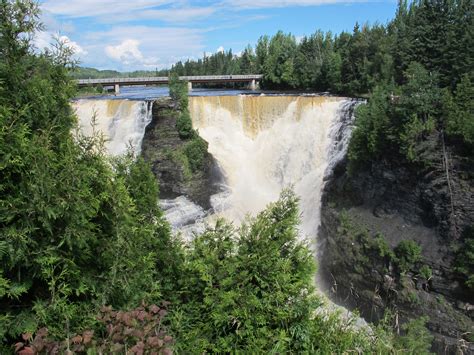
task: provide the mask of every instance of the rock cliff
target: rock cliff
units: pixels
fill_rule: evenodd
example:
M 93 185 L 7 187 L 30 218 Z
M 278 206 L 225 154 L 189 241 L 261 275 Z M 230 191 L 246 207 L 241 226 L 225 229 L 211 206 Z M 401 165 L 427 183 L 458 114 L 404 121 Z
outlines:
M 146 161 L 150 163 L 153 172 L 159 181 L 160 189 L 160 198 L 169 199 L 184 195 L 205 209 L 210 209 L 210 196 L 218 191 L 218 183 L 220 179 L 219 171 L 213 157 L 207 152 L 202 167 L 197 171 L 190 171 L 189 167 L 184 164 L 182 157 L 182 152 L 186 142 L 180 138 L 176 126 L 176 120 L 179 113 L 179 106 L 170 98 L 162 98 L 155 101 L 153 105 L 152 120 L 146 128 L 142 146 L 142 155 Z
M 421 316 L 429 316 L 428 326 L 435 337 L 433 348 L 438 353 L 474 353 L 473 337 L 474 294 L 456 267 L 466 233 L 471 233 L 474 222 L 474 192 L 472 166 L 465 166 L 462 158 L 450 159 L 447 165 L 442 164 L 441 157 L 439 166 L 435 165 L 418 171 L 393 161 L 373 163 L 371 167 L 349 174 L 347 170 L 347 161 L 341 162 L 326 185 L 323 195 L 319 246 L 320 274 L 329 294 L 336 302 L 352 309 L 357 307 L 365 319 L 375 321 L 381 318 L 385 310 L 390 309 L 396 314 L 400 322 Z M 421 249 L 405 241 L 413 240 Z

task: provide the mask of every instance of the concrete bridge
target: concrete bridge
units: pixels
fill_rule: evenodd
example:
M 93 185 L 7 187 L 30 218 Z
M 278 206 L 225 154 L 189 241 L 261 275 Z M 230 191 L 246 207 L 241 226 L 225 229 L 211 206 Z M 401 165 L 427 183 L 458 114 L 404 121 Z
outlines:
M 103 86 L 113 86 L 117 95 L 120 91 L 120 86 L 154 85 L 161 84 L 169 84 L 169 77 L 139 77 L 137 78 L 116 78 L 94 79 L 82 79 L 76 80 L 78 86 L 81 87 L 102 85 Z M 188 89 L 192 91 L 192 83 L 226 83 L 247 82 L 249 85 L 249 89 L 256 90 L 259 81 L 262 79 L 263 75 L 258 74 L 254 75 L 230 75 L 208 76 L 180 76 L 179 79 L 188 83 Z

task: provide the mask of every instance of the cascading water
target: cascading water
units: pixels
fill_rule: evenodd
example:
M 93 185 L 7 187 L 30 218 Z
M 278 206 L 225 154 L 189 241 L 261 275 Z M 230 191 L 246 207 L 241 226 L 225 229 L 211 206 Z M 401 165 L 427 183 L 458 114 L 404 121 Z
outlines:
M 277 199 L 282 189 L 291 186 L 300 197 L 302 216 L 300 229 L 302 236 L 307 236 L 314 241 L 320 219 L 320 206 L 325 177 L 345 154 L 351 130 L 352 114 L 356 101 L 333 97 L 307 96 L 240 96 L 210 96 L 190 97 L 190 110 L 194 127 L 209 144 L 209 150 L 218 162 L 226 181 L 224 192 L 211 197 L 212 211 L 207 212 L 183 196 L 173 200 L 162 200 L 161 204 L 173 229 L 189 236 L 204 229 L 206 221 L 217 215 L 238 223 L 248 214 L 255 215 L 269 203 Z M 131 145 L 135 153 L 139 155 L 146 125 L 152 120 L 152 102 L 124 100 L 77 100 L 73 105 L 78 115 L 80 128 L 83 134 L 90 135 L 95 131 L 101 131 L 107 140 L 106 147 L 112 156 L 124 154 Z M 91 122 L 96 117 L 94 126 Z
M 193 124 L 201 136 L 209 143 L 209 150 L 219 163 L 225 176 L 228 190 L 224 195 L 215 196 L 211 201 L 215 210 L 218 214 L 238 223 L 249 213 L 254 215 L 265 207 L 268 203 L 277 199 L 281 190 L 291 185 L 300 198 L 300 207 L 302 214 L 300 229 L 302 236 L 311 236 L 313 241 L 320 222 L 320 206 L 325 174 L 344 156 L 351 129 L 352 109 L 356 102 L 341 98 L 309 96 L 240 96 L 219 97 L 190 97 L 190 108 Z
M 206 224 L 219 215 L 238 223 L 248 214 L 255 215 L 269 203 L 277 199 L 282 189 L 291 185 L 300 198 L 301 221 L 300 235 L 309 239 L 314 249 L 320 220 L 321 196 L 325 181 L 337 163 L 344 158 L 352 129 L 353 111 L 359 101 L 341 98 L 310 96 L 242 96 L 220 96 L 190 97 L 190 110 L 194 127 L 209 144 L 209 151 L 217 161 L 225 177 L 226 185 L 223 192 L 211 197 L 212 211 L 206 211 L 183 196 L 170 200 L 161 200 L 161 206 L 174 231 L 181 231 L 184 237 L 191 238 L 193 234 L 203 232 Z M 139 154 L 146 126 L 151 120 L 151 103 L 144 101 L 112 100 L 79 100 L 73 104 L 79 118 L 80 129 L 85 136 L 93 133 L 91 119 L 96 116 L 94 129 L 102 132 L 108 140 L 107 148 L 110 155 L 124 154 L 130 144 L 135 148 L 135 154 Z M 350 312 L 329 302 L 327 308 L 320 308 L 320 312 L 330 309 L 341 309 L 350 318 Z M 365 323 L 361 318 L 354 327 L 364 327 Z
M 136 155 L 140 153 L 142 141 L 145 131 L 145 127 L 151 122 L 152 116 L 152 102 L 142 101 L 120 100 L 79 100 L 72 103 L 79 120 L 79 128 L 82 134 L 89 136 L 96 132 L 100 131 L 106 139 L 106 147 L 109 154 L 115 156 L 123 154 L 131 147 Z

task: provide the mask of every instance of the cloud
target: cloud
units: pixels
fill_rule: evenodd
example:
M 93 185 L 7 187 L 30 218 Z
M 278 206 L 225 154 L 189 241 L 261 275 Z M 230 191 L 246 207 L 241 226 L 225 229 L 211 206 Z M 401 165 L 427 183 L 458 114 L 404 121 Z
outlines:
M 115 26 L 106 31 L 84 33 L 82 38 L 89 44 L 86 48 L 93 56 L 89 55 L 87 60 L 104 69 L 112 66 L 128 71 L 143 68 L 168 68 L 177 61 L 192 56 L 199 57 L 204 49 L 204 36 L 205 30 L 174 27 L 130 26 Z M 114 65 L 111 61 L 115 62 L 118 66 Z
M 139 48 L 140 42 L 137 40 L 129 39 L 122 42 L 122 43 L 116 46 L 106 46 L 105 51 L 107 55 L 112 59 L 120 62 L 125 65 L 151 65 L 153 66 L 158 64 L 158 59 L 153 57 L 149 57 L 145 58 Z
M 58 38 L 60 42 L 65 43 L 63 44 L 73 50 L 75 55 L 81 57 L 79 56 L 84 56 L 88 54 L 88 52 L 76 42 L 71 40 L 70 38 L 64 35 Z
M 215 13 L 217 9 L 214 7 L 191 7 L 187 8 L 173 8 L 157 10 L 147 10 L 136 13 L 125 19 L 132 20 L 156 20 L 165 22 L 170 23 L 185 23 L 196 22 L 201 21 Z
M 55 34 L 47 31 L 41 31 L 37 32 L 33 41 L 34 46 L 41 51 L 45 49 L 51 49 L 56 41 L 62 42 L 64 45 L 73 50 L 74 54 L 77 58 L 88 55 L 88 53 L 83 47 L 76 42 L 72 40 L 67 36 L 56 33 Z
M 143 10 L 167 4 L 171 4 L 175 1 L 169 0 L 99 0 L 48 0 L 44 2 L 42 7 L 53 14 L 73 18 L 105 16 L 112 16 L 120 14 L 128 14 L 133 11 Z
M 223 3 L 227 5 L 232 7 L 237 10 L 248 9 L 280 8 L 285 7 L 317 6 L 328 4 L 344 3 L 361 2 L 367 2 L 371 0 L 224 0 Z
M 85 65 L 104 69 L 112 67 L 119 70 L 126 71 L 147 68 L 167 68 L 179 60 L 202 57 L 203 51 L 217 44 L 207 41 L 215 36 L 208 33 L 218 33 L 242 27 L 247 23 L 268 18 L 270 11 L 257 11 L 263 9 L 302 6 L 316 6 L 325 4 L 375 1 L 373 0 L 203 0 L 199 1 L 183 0 L 41 0 L 43 13 L 42 18 L 48 32 L 39 35 L 34 44 L 41 48 L 48 47 L 51 41 L 51 32 L 64 34 L 70 47 L 74 49 Z M 226 42 L 226 47 L 233 46 L 238 48 L 244 46 L 239 42 Z M 218 47 L 217 52 L 225 51 L 223 47 Z M 74 30 L 74 26 L 83 30 Z
M 219 46 L 221 47 L 217 48 L 216 53 L 224 53 L 225 51 L 223 46 Z

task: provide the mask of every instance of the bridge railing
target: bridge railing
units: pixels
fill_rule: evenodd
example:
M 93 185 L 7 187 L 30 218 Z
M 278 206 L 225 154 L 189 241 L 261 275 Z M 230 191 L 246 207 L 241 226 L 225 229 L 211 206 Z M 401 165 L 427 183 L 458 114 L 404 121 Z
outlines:
M 137 83 L 168 83 L 170 77 L 139 77 L 137 78 L 114 78 L 92 79 L 80 79 L 76 80 L 78 85 L 95 85 L 99 84 L 112 85 L 118 84 Z M 261 80 L 264 76 L 259 74 L 255 75 L 221 75 L 199 76 L 180 76 L 179 78 L 180 80 L 193 82 L 194 81 L 223 81 L 230 80 L 228 81 L 241 80 Z

